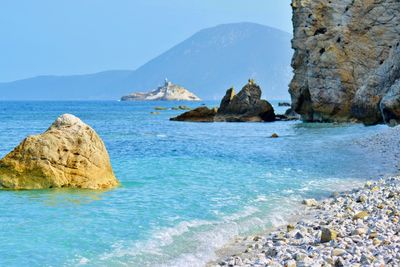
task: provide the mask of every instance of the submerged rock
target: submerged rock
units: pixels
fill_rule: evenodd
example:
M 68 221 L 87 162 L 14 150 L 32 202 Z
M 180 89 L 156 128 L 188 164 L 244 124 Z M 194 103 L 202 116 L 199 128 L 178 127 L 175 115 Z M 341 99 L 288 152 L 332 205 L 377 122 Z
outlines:
M 158 106 L 153 108 L 155 109 L 153 110 L 161 111 L 168 110 L 168 108 L 166 107 L 162 107 Z
M 293 109 L 307 121 L 359 121 L 369 124 L 384 122 L 395 124 L 400 123 L 400 48 L 398 34 L 400 27 L 400 2 L 390 0 L 374 1 L 352 0 L 334 1 L 318 0 L 312 1 L 292 0 L 294 33 L 292 44 L 295 51 L 292 63 L 295 75 L 290 85 L 290 91 Z
M 275 121 L 276 117 L 275 116 L 274 110 L 271 104 L 265 100 L 261 100 L 261 96 L 262 92 L 260 87 L 251 80 L 236 96 L 233 88 L 229 89 L 222 100 L 219 108 L 216 110 L 211 110 L 207 108 L 198 108 L 171 119 L 171 120 L 186 121 L 192 121 L 194 122 L 203 121 L 212 122 L 210 121 L 221 122 L 270 122 Z M 204 118 L 202 118 L 202 114 L 204 114 Z
M 271 138 L 279 138 L 279 135 L 275 133 L 274 132 L 271 136 Z
M 66 187 L 73 188 L 102 189 L 112 188 L 118 185 L 118 181 L 115 176 L 112 169 L 108 153 L 103 142 L 93 129 L 84 123 L 78 118 L 69 114 L 64 114 L 57 119 L 46 132 L 38 135 L 28 137 L 24 140 L 11 152 L 0 161 L 0 187 L 4 189 L 41 189 Z
M 176 107 L 172 107 L 172 110 L 191 110 L 193 109 L 185 105 L 180 105 Z

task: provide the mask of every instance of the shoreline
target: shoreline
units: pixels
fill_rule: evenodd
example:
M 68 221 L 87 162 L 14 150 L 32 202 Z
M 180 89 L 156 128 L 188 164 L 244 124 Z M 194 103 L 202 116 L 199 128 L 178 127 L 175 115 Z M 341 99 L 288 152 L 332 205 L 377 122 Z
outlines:
M 207 263 L 206 267 L 215 267 L 220 266 L 219 263 L 223 262 L 228 257 L 241 254 L 247 250 L 248 251 L 252 250 L 255 246 L 262 236 L 266 236 L 272 233 L 278 229 L 286 225 L 295 223 L 302 219 L 311 218 L 314 212 L 305 208 L 300 211 L 290 213 L 287 219 L 285 219 L 285 223 L 278 226 L 272 226 L 263 230 L 264 231 L 251 235 L 241 235 L 237 236 L 229 242 L 225 244 L 225 246 L 219 249 L 215 253 L 217 258 Z
M 314 199 L 306 200 L 304 204 L 306 216 L 300 215 L 301 219 L 295 223 L 266 232 L 260 235 L 237 239 L 237 252 L 233 252 L 232 243 L 222 250 L 219 259 L 208 263 L 206 267 L 231 266 L 311 266 L 315 264 L 319 266 L 400 266 L 400 227 L 398 223 L 400 215 L 400 176 L 392 176 L 373 182 L 367 182 L 363 187 L 346 192 L 336 193 L 331 197 L 318 202 Z
M 268 265 L 281 266 L 285 266 L 285 262 L 280 264 L 276 262 L 262 263 L 268 257 L 264 257 L 266 252 L 263 246 L 267 241 L 273 240 L 273 236 L 280 233 L 287 234 L 286 226 L 282 227 L 278 226 L 267 229 L 261 233 L 251 236 L 238 236 L 216 252 L 218 259 L 207 262 L 207 267 L 228 266 L 263 266 Z M 378 151 L 383 154 L 389 154 L 393 161 L 392 165 L 398 170 L 391 174 L 382 175 L 380 179 L 375 181 L 375 183 L 381 183 L 394 178 L 398 180 L 397 184 L 400 184 L 400 175 L 399 177 L 400 165 L 397 160 L 400 156 L 398 149 L 400 146 L 400 127 L 387 128 L 384 132 L 359 139 L 354 140 L 354 143 L 364 149 L 366 154 L 372 151 Z M 297 226 L 298 222 L 302 224 L 316 222 L 319 220 L 318 213 L 323 214 L 328 218 L 333 216 L 334 212 L 341 213 L 336 207 L 326 204 L 333 201 L 339 196 L 348 196 L 366 189 L 361 185 L 348 188 L 348 190 L 341 190 L 330 197 L 321 199 L 319 205 L 325 205 L 323 210 L 313 207 L 301 206 L 305 209 L 299 210 L 298 214 L 290 214 L 286 220 L 289 225 Z M 289 262 L 286 266 L 294 267 L 297 266 L 308 266 L 314 263 L 312 261 L 305 264 L 301 262 L 297 263 L 295 258 L 293 262 Z M 236 261 L 243 265 L 228 265 L 235 262 L 236 257 L 241 257 Z M 318 246 L 318 238 L 314 238 L 314 244 Z M 325 264 L 328 266 L 335 266 L 335 262 Z M 251 250 L 253 253 L 245 253 L 246 250 Z M 295 248 L 292 252 L 293 256 L 297 250 Z M 400 250 L 399 240 L 396 243 Z M 261 241 L 256 241 L 253 239 L 259 239 L 261 236 Z M 400 211 L 400 206 L 397 202 L 397 207 Z M 300 203 L 293 204 L 300 206 Z M 262 259 L 257 259 L 258 255 Z M 270 256 L 269 260 L 274 260 Z M 400 260 L 400 251 L 398 257 Z M 295 231 L 299 230 L 296 227 Z M 355 263 L 354 266 L 359 266 Z M 290 241 L 293 237 L 288 239 Z

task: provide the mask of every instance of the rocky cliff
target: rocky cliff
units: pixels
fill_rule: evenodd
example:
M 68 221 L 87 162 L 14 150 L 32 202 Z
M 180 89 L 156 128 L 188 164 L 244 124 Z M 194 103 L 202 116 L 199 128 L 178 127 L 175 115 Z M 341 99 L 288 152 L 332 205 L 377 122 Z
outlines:
M 191 92 L 183 87 L 172 83 L 165 79 L 165 84 L 150 92 L 146 93 L 134 93 L 130 95 L 122 97 L 120 101 L 154 101 L 158 100 L 171 101 L 200 101 L 201 99 Z
M 356 120 L 369 124 L 373 124 L 382 122 L 393 123 L 400 123 L 400 49 L 399 45 L 400 21 L 400 2 L 393 0 L 343 0 L 339 1 L 319 0 L 293 0 L 292 4 L 293 12 L 294 38 L 292 43 L 295 53 L 292 62 L 294 70 L 294 77 L 290 85 L 290 92 L 294 109 L 307 121 L 343 121 Z

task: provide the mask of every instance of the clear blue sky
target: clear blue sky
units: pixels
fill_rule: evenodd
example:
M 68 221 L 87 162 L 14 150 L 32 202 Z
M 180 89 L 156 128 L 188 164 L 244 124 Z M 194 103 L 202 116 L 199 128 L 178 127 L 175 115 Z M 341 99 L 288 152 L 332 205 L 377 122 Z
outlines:
M 254 22 L 278 28 L 288 32 L 292 32 L 290 0 L 1 0 L 0 11 L 0 82 L 9 81 L 33 76 L 49 74 L 59 75 L 82 74 L 114 69 L 135 69 L 157 55 L 202 29 L 224 23 L 239 22 Z

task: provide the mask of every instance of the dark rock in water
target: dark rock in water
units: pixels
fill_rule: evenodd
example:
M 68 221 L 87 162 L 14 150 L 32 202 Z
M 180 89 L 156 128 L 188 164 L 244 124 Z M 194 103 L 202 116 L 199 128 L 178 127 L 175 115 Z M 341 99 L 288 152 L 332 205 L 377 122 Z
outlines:
M 280 102 L 279 101 L 278 106 L 283 107 L 289 107 L 292 105 L 290 103 L 286 102 Z
M 172 107 L 172 110 L 191 110 L 193 109 L 185 105 L 180 105 L 176 107 Z
M 164 107 L 155 107 L 154 109 L 159 111 L 164 110 L 168 110 L 168 108 Z
M 274 110 L 271 104 L 265 100 L 261 100 L 261 96 L 262 92 L 260 87 L 251 80 L 236 96 L 233 88 L 229 89 L 221 102 L 220 107 L 216 112 L 211 120 L 210 116 L 212 114 L 208 108 L 198 108 L 170 120 L 187 121 L 204 121 L 227 122 L 270 122 L 275 121 L 276 117 L 275 116 Z M 204 119 L 200 119 L 203 113 L 205 115 Z
M 274 132 L 271 136 L 271 138 L 279 138 L 279 135 L 275 133 Z
M 207 107 L 203 106 L 187 112 L 180 115 L 174 118 L 169 119 L 172 121 L 181 121 L 200 122 L 214 122 L 214 118 L 217 113 L 217 108 L 210 109 Z
M 301 119 L 301 116 L 295 112 L 292 108 L 290 108 L 287 110 L 286 111 L 284 115 L 288 118 L 286 119 L 293 120 L 297 120 Z
M 228 89 L 225 95 L 221 101 L 219 109 L 219 113 L 222 113 L 227 112 L 227 111 L 229 105 L 233 99 L 235 95 L 235 93 L 234 88 L 229 88 L 231 89 Z
M 276 120 L 279 121 L 287 121 L 300 120 L 301 118 L 302 117 L 291 109 L 293 108 L 289 108 L 285 113 L 284 115 L 276 115 Z
M 221 106 L 219 110 L 215 119 L 216 121 L 239 122 L 270 122 L 275 121 L 275 115 L 274 110 L 271 104 L 265 100 L 261 100 L 261 96 L 262 92 L 260 87 L 251 80 L 236 96 L 233 89 L 229 89 L 221 102 Z
M 288 108 L 290 109 L 287 109 L 284 115 L 287 116 L 298 116 L 298 115 L 292 108 Z
M 366 124 L 373 124 L 384 122 L 393 124 L 400 122 L 400 47 L 399 42 L 400 20 L 400 2 L 391 0 L 373 1 L 356 0 L 336 1 L 316 0 L 312 1 L 292 0 L 294 35 L 292 45 L 295 51 L 292 63 L 295 75 L 290 85 L 290 92 L 294 109 L 307 121 L 360 121 Z

